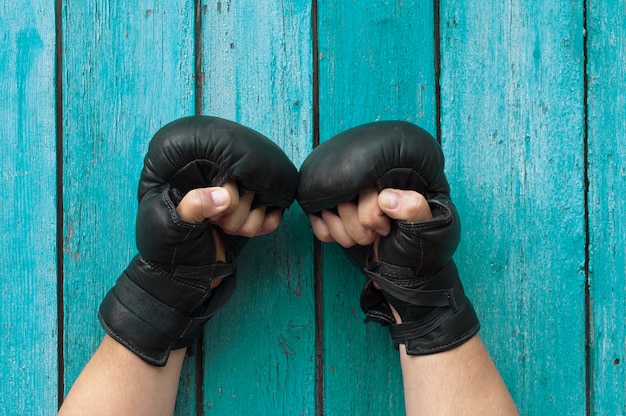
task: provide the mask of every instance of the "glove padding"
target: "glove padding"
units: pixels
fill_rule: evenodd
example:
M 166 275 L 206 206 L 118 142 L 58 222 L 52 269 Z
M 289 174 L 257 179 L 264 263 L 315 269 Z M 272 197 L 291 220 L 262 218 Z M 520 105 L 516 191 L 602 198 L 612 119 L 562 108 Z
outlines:
M 479 323 L 471 303 L 465 295 L 452 257 L 460 240 L 460 224 L 458 214 L 450 198 L 449 185 L 443 171 L 444 157 L 439 144 L 424 130 L 407 122 L 387 121 L 363 125 L 343 132 L 318 146 L 304 162 L 300 170 L 297 200 L 304 211 L 316 215 L 322 210 L 334 210 L 338 203 L 356 201 L 360 192 L 374 185 L 379 192 L 386 188 L 413 190 L 425 196 L 433 214 L 433 220 L 418 222 L 406 222 L 391 220 L 391 233 L 379 239 L 377 262 L 372 261 L 373 246 L 356 246 L 343 250 L 356 266 L 369 278 L 361 293 L 361 306 L 368 320 L 390 326 L 390 333 L 394 342 L 405 344 L 409 355 L 431 354 L 452 348 L 465 342 L 479 330 Z M 389 304 L 397 311 L 403 323 L 397 325 Z M 374 288 L 374 281 L 380 286 L 381 290 Z
M 196 223 L 183 222 L 177 214 L 176 207 L 186 193 L 195 188 L 222 186 L 229 179 L 236 179 L 240 194 L 255 193 L 253 205 L 267 205 L 266 209 L 286 210 L 294 200 L 297 186 L 297 170 L 278 146 L 257 132 L 233 122 L 213 117 L 195 116 L 177 120 L 160 129 L 151 141 L 139 182 L 138 194 L 139 204 L 136 225 L 136 244 L 139 252 L 103 300 L 99 312 L 99 319 L 108 334 L 151 365 L 162 366 L 166 364 L 171 350 L 191 346 L 201 326 L 228 302 L 235 288 L 235 259 L 248 239 L 226 235 L 207 221 Z M 216 244 L 214 232 L 219 234 L 226 248 L 227 263 L 216 261 Z M 224 279 L 218 287 L 211 289 L 211 282 L 219 277 Z

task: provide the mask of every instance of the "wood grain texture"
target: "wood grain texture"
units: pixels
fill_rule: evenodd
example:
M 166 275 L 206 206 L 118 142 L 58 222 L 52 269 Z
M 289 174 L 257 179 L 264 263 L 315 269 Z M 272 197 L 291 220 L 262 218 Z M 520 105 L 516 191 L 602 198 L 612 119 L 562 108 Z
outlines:
M 482 335 L 517 403 L 521 414 L 543 415 L 562 414 L 585 415 L 585 245 L 583 7 L 582 1 L 564 3 L 548 1 L 540 3 L 510 1 L 466 2 L 445 0 L 441 2 L 441 89 L 442 139 L 454 199 L 460 211 L 464 229 L 457 259 L 464 283 L 482 321 Z
M 314 110 L 319 110 L 319 133 L 322 141 L 348 128 L 375 120 L 402 119 L 414 122 L 436 135 L 438 110 L 447 172 L 463 224 L 462 242 L 456 256 L 464 284 L 483 323 L 481 334 L 522 413 L 532 415 L 589 414 L 626 416 L 626 292 L 625 207 L 626 179 L 625 11 L 623 2 L 611 0 L 468 2 L 453 0 L 434 2 L 317 1 L 317 33 L 311 33 L 313 2 L 300 0 L 290 2 L 220 1 L 203 4 L 200 56 L 204 76 L 194 79 L 194 2 L 62 1 L 62 91 L 55 91 L 55 12 L 53 2 L 19 0 L 0 4 L 0 131 L 2 135 L 0 225 L 0 357 L 2 415 L 55 414 L 57 403 L 57 373 L 62 370 L 66 393 L 104 335 L 96 317 L 100 301 L 135 253 L 136 185 L 148 141 L 159 127 L 180 116 L 194 114 L 194 99 L 200 99 L 204 113 L 228 118 L 255 128 L 279 144 L 298 167 L 313 148 Z M 203 414 L 315 414 L 315 334 L 312 233 L 303 212 L 295 205 L 287 211 L 278 233 L 253 240 L 241 255 L 239 290 L 223 311 L 205 327 L 204 352 L 186 360 L 175 415 L 195 415 L 199 396 Z M 404 414 L 398 358 L 385 328 L 364 324 L 358 301 L 363 279 L 335 245 L 323 245 L 324 374 L 324 414 Z M 56 165 L 63 165 L 63 238 L 62 334 L 57 334 Z M 319 44 L 319 108 L 314 108 L 313 37 Z M 56 138 L 55 92 L 62 94 L 61 136 Z M 437 54 L 441 55 L 440 101 L 436 91 Z M 64 362 L 57 363 L 57 337 L 62 336 Z M 589 357 L 585 357 L 585 319 L 589 321 Z M 56 160 L 56 139 L 63 140 L 63 158 Z M 194 97 L 195 83 L 202 83 L 203 96 Z M 584 21 L 587 32 L 585 68 Z M 199 359 L 205 373 L 196 373 Z
M 414 122 L 436 135 L 434 8 L 431 2 L 408 1 L 400 2 L 334 2 L 322 1 L 318 3 L 319 69 L 319 91 L 320 137 L 322 141 L 350 127 L 378 120 L 400 119 Z M 393 347 L 387 330 L 375 324 L 364 325 L 359 303 L 360 291 L 365 279 L 345 258 L 337 246 L 325 245 L 323 249 L 323 289 L 325 390 L 324 401 L 326 414 L 381 414 L 396 415 L 405 414 L 398 354 Z
M 591 331 L 591 366 L 590 405 L 591 415 L 626 415 L 626 400 L 623 394 L 626 390 L 626 290 L 624 284 L 626 273 L 626 252 L 624 239 L 626 235 L 626 204 L 624 196 L 626 192 L 626 95 L 623 88 L 626 83 L 626 52 L 623 45 L 626 38 L 626 10 L 622 1 L 589 1 L 587 5 L 587 42 L 588 112 L 589 248 Z
M 193 4 L 187 1 L 167 2 L 142 1 L 138 4 L 119 1 L 67 2 L 63 6 L 64 182 L 64 311 L 65 385 L 67 391 L 100 341 L 104 333 L 97 320 L 97 310 L 102 299 L 136 252 L 134 241 L 134 229 L 137 201 L 137 183 L 148 141 L 161 126 L 178 117 L 193 114 L 194 87 L 193 30 L 194 15 Z M 179 409 L 179 414 L 192 414 L 195 408 L 194 400 L 184 400 L 191 410 Z M 182 388 L 196 389 L 184 383 Z
M 238 289 L 228 305 L 206 326 L 204 359 L 205 377 L 204 386 L 205 410 L 207 414 L 260 414 L 311 415 L 315 413 L 314 381 L 315 367 L 314 352 L 315 324 L 312 284 L 313 276 L 313 237 L 306 220 L 298 206 L 294 205 L 285 213 L 280 229 L 271 235 L 252 239 L 239 257 Z M 262 133 L 278 144 L 298 167 L 312 148 L 312 71 L 311 2 L 298 0 L 290 2 L 220 2 L 208 4 L 203 11 L 202 59 L 204 78 L 203 112 L 240 122 Z
M 0 415 L 55 414 L 57 406 L 57 394 L 56 245 L 55 241 L 56 223 L 54 55 L 55 35 L 53 3 L 41 1 L 17 1 L 0 4 L 0 126 L 2 149 L 0 153 L 0 185 L 4 193 L 0 203 L 1 218 L 0 223 L 0 306 L 0 361 Z

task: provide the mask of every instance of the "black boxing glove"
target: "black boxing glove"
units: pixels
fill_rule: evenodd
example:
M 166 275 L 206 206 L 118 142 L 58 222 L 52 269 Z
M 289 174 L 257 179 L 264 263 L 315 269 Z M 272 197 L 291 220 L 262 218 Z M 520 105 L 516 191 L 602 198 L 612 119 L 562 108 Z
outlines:
M 356 246 L 343 250 L 356 266 L 369 278 L 361 293 L 361 306 L 368 320 L 390 326 L 390 333 L 396 344 L 405 344 L 408 355 L 419 355 L 437 353 L 460 345 L 477 333 L 479 325 L 474 309 L 465 295 L 456 267 L 452 259 L 460 238 L 460 224 L 458 214 L 450 198 L 449 185 L 443 171 L 444 157 L 439 144 L 424 130 L 407 122 L 387 121 L 363 125 L 343 132 L 318 146 L 303 163 L 300 172 L 297 199 L 304 211 L 316 215 L 322 210 L 334 210 L 339 202 L 357 201 L 359 193 L 369 187 L 375 186 L 379 192 L 386 188 L 413 190 L 425 196 L 433 215 L 433 220 L 417 222 L 391 221 L 391 233 L 379 239 L 377 262 L 372 260 L 373 246 Z M 389 305 L 394 307 L 403 323 L 397 324 Z M 374 281 L 381 287 L 380 291 L 374 287 Z
M 151 141 L 139 182 L 138 194 L 139 204 L 136 225 L 136 241 L 139 254 L 134 258 L 104 299 L 99 310 L 99 320 L 109 335 L 148 363 L 157 366 L 165 366 L 171 350 L 191 346 L 199 329 L 229 300 L 235 288 L 235 260 L 248 238 L 227 235 L 206 220 L 201 223 L 191 223 L 180 220 L 175 208 L 186 193 L 195 188 L 222 186 L 229 179 L 236 180 L 240 194 L 255 193 L 253 204 L 266 205 L 266 209 L 286 210 L 294 200 L 297 186 L 297 170 L 280 148 L 260 133 L 233 122 L 213 117 L 194 116 L 177 120 L 160 129 Z M 225 243 L 227 262 L 216 261 L 215 231 Z M 219 277 L 224 279 L 220 285 L 211 290 L 211 282 Z

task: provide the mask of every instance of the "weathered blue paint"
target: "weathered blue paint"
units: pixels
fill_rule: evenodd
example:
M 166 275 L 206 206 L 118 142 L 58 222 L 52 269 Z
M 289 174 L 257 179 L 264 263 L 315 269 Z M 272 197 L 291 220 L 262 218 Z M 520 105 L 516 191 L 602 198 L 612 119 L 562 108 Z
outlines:
M 463 219 L 463 240 L 456 257 L 466 287 L 483 323 L 482 335 L 523 414 L 591 414 L 626 415 L 626 361 L 624 215 L 625 169 L 625 13 L 620 1 L 474 2 L 440 1 L 437 14 L 432 2 L 317 2 L 317 33 L 312 33 L 312 3 L 210 2 L 202 7 L 202 78 L 194 79 L 194 2 L 62 2 L 62 22 L 55 22 L 54 3 L 22 0 L 0 5 L 0 122 L 3 146 L 0 181 L 6 196 L 1 203 L 0 242 L 5 249 L 0 256 L 0 346 L 2 414 L 54 414 L 57 402 L 57 373 L 63 369 L 66 392 L 104 335 L 95 317 L 100 301 L 134 253 L 135 186 L 148 140 L 160 126 L 175 118 L 195 113 L 194 100 L 199 99 L 204 113 L 234 119 L 260 131 L 280 145 L 298 166 L 311 150 L 317 111 L 321 141 L 356 124 L 391 118 L 410 120 L 441 136 L 453 193 Z M 241 259 L 239 290 L 230 304 L 206 328 L 203 354 L 186 360 L 176 415 L 195 415 L 199 390 L 204 414 L 314 414 L 316 405 L 312 234 L 298 206 L 287 211 L 280 231 L 250 243 Z M 399 365 L 385 329 L 363 323 L 357 300 L 363 280 L 336 247 L 323 246 L 324 409 L 327 414 L 403 414 Z M 56 224 L 56 164 L 63 164 L 63 260 L 62 315 L 57 315 Z M 62 90 L 55 91 L 55 23 L 61 25 Z M 319 40 L 319 108 L 314 108 L 313 37 Z M 57 362 L 57 319 L 63 323 L 64 362 Z M 55 95 L 62 95 L 61 136 L 56 137 Z M 439 102 L 436 90 L 437 55 L 441 57 Z M 56 139 L 63 140 L 63 158 L 56 160 Z M 194 97 L 195 82 L 202 82 L 202 97 Z M 205 374 L 195 371 L 198 358 Z
M 560 2 L 468 2 L 441 1 L 441 108 L 442 142 L 447 158 L 447 170 L 463 224 L 462 242 L 456 256 L 465 284 L 483 324 L 482 335 L 514 397 L 522 414 L 542 415 L 561 414 L 585 414 L 585 270 L 584 101 L 583 2 L 579 1 L 564 5 Z
M 434 10 L 432 2 L 411 1 L 397 2 L 325 2 L 318 2 L 319 52 L 319 93 L 320 137 L 322 141 L 344 130 L 357 125 L 378 120 L 401 119 L 413 122 L 436 134 Z M 328 415 L 384 414 L 395 415 L 404 413 L 403 394 L 398 354 L 391 343 L 387 329 L 375 324 L 364 325 L 358 297 L 365 278 L 345 258 L 337 246 L 325 245 L 323 249 L 323 283 L 325 410 Z
M 193 70 L 193 6 L 187 2 L 142 2 L 140 6 L 121 1 L 105 2 L 65 2 L 63 9 L 63 54 L 64 228 L 64 348 L 65 386 L 67 391 L 104 335 L 97 319 L 97 311 L 101 300 L 136 252 L 134 241 L 134 226 L 137 201 L 136 186 L 148 141 L 158 128 L 177 117 L 193 114 Z M 189 409 L 196 409 L 192 401 Z
M 43 1 L 18 1 L 0 5 L 0 127 L 2 147 L 0 154 L 0 185 L 4 194 L 0 201 L 0 245 L 3 249 L 0 257 L 0 372 L 2 379 L 0 390 L 0 411 L 3 415 L 54 414 L 57 404 L 56 242 L 56 220 L 54 68 L 54 23 L 44 16 L 50 9 Z
M 205 329 L 204 381 L 204 408 L 208 414 L 315 414 L 314 353 L 315 322 L 312 285 L 313 277 L 313 239 L 304 216 L 296 203 L 285 213 L 280 229 L 271 235 L 252 239 L 240 257 L 237 293 L 222 312 Z M 311 1 L 298 0 L 290 2 L 217 2 L 206 6 L 203 12 L 203 112 L 237 121 L 261 132 L 279 145 L 298 167 L 312 148 L 312 62 Z
M 626 40 L 626 10 L 622 1 L 589 1 L 587 5 L 587 51 L 588 103 L 589 219 L 589 253 L 591 332 L 589 339 L 591 350 L 591 381 L 590 385 L 591 413 L 622 416 L 626 415 L 626 332 L 626 247 L 625 243 L 626 227 L 626 139 L 626 52 L 623 45 Z

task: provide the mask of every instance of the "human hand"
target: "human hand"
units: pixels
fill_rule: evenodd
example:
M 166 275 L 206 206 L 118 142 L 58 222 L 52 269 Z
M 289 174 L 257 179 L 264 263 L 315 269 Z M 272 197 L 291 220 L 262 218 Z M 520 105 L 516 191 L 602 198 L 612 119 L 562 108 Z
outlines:
M 99 318 L 108 334 L 150 364 L 161 366 L 165 364 L 171 350 L 186 347 L 192 344 L 201 326 L 226 304 L 235 289 L 236 259 L 250 237 L 269 233 L 278 227 L 282 213 L 294 200 L 297 183 L 297 170 L 278 146 L 260 134 L 239 124 L 218 118 L 197 116 L 177 120 L 159 130 L 150 143 L 139 183 L 139 203 L 136 226 L 136 241 L 139 254 L 135 257 L 101 304 Z
M 479 324 L 472 306 L 465 295 L 452 257 L 460 239 L 460 224 L 458 214 L 450 198 L 450 189 L 443 170 L 444 158 L 439 144 L 423 129 L 405 122 L 387 121 L 362 125 L 343 132 L 319 145 L 301 166 L 297 201 L 309 215 L 315 235 L 322 241 L 338 242 L 352 261 L 368 278 L 361 295 L 361 307 L 369 320 L 390 326 L 391 336 L 396 343 L 405 344 L 409 355 L 433 354 L 464 343 L 478 331 Z
M 220 187 L 195 188 L 187 193 L 176 208 L 178 214 L 181 220 L 192 223 L 201 223 L 206 220 L 223 231 L 227 234 L 244 237 L 253 237 L 268 234 L 277 229 L 280 223 L 281 217 L 281 211 L 262 206 L 251 208 L 254 194 L 248 193 L 241 198 L 235 181 L 230 180 Z M 226 249 L 220 233 L 215 228 L 213 232 L 216 248 L 216 261 L 226 262 Z M 223 279 L 219 278 L 211 281 L 211 288 L 217 287 Z
M 231 180 L 220 187 L 196 188 L 187 193 L 176 208 L 178 214 L 183 221 L 200 223 L 206 220 L 222 229 L 226 234 L 247 237 L 253 237 L 268 234 L 278 228 L 281 218 L 281 210 L 269 209 L 265 205 L 252 208 L 252 204 L 254 197 L 254 193 L 249 193 L 240 197 L 236 182 Z
M 432 213 L 425 197 L 416 191 L 387 188 L 378 193 L 375 188 L 371 187 L 359 193 L 358 203 L 350 202 L 337 203 L 337 214 L 329 210 L 322 210 L 321 216 L 308 214 L 315 237 L 324 242 L 336 242 L 346 249 L 358 244 L 364 246 L 375 244 L 381 236 L 387 236 L 391 230 L 391 220 L 395 220 L 407 222 L 416 222 L 432 219 Z

